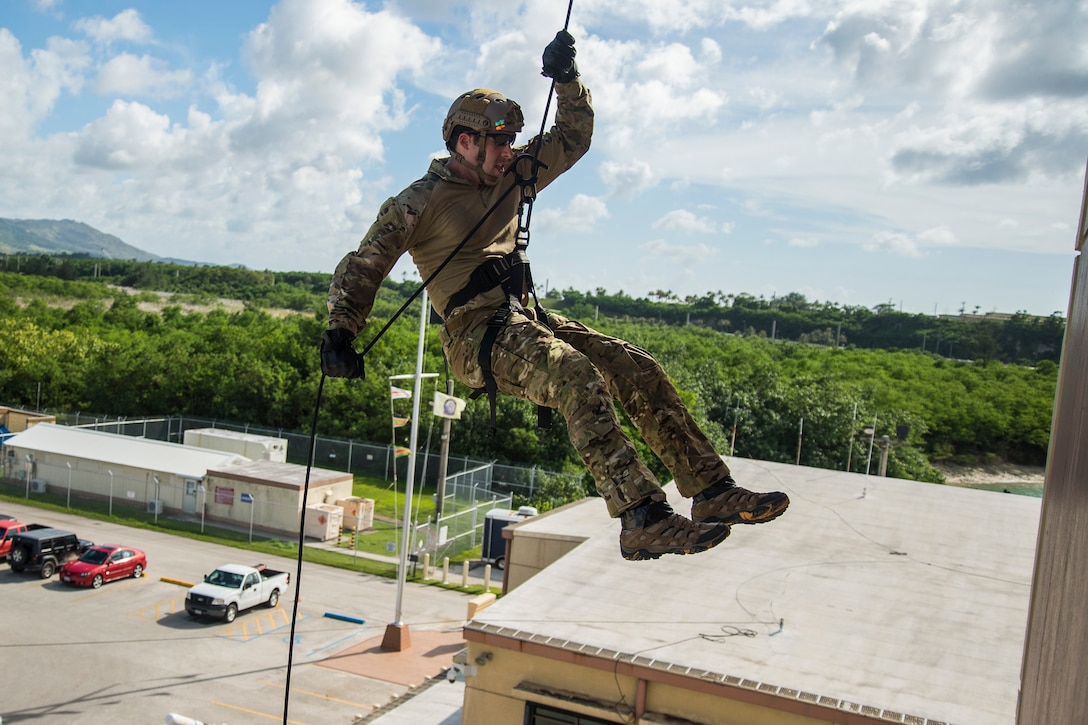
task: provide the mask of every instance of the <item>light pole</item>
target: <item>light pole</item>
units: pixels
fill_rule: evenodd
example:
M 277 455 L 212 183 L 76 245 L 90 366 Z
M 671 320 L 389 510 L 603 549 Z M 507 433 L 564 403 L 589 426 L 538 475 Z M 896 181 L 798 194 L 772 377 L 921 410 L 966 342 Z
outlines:
M 109 514 L 112 518 L 112 503 L 113 493 L 114 475 L 111 469 L 107 469 L 110 478 L 109 493 Z
M 26 478 L 26 490 L 25 497 L 29 499 L 30 482 L 32 474 L 32 469 L 33 459 L 32 454 L 26 454 L 25 458 L 27 462 L 25 480 Z
M 850 431 L 850 437 L 848 447 L 848 456 L 845 471 L 851 472 L 852 454 L 853 443 L 856 435 L 857 404 L 855 401 L 854 405 L 853 416 Z
M 72 467 L 70 462 L 66 462 L 68 470 L 67 490 L 66 507 L 70 509 L 71 478 L 72 474 Z
M 202 494 L 201 509 L 201 533 L 204 533 L 205 523 L 206 497 L 206 488 L 204 484 L 199 484 L 199 490 Z
M 160 481 L 158 475 L 153 475 L 153 479 L 155 484 L 155 500 L 156 502 L 153 507 L 154 511 L 154 521 L 156 525 L 160 506 L 161 505 L 160 492 Z
M 421 299 L 421 313 L 413 394 L 409 460 L 406 478 L 404 512 L 396 592 L 396 604 L 394 621 L 387 625 L 381 648 L 387 651 L 402 651 L 410 648 L 410 634 L 408 626 L 402 620 L 402 601 L 405 584 L 409 538 L 411 505 L 415 472 L 416 453 L 418 440 L 418 424 L 423 373 L 423 363 L 426 327 L 429 314 L 429 303 L 425 287 Z

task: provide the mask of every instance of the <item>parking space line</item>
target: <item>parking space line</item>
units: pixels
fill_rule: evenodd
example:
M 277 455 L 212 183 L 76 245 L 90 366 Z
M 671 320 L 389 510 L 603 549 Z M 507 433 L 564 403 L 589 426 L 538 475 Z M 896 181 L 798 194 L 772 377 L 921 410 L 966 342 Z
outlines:
M 136 609 L 127 611 L 126 616 L 144 620 L 149 619 L 156 621 L 162 617 L 176 614 L 179 610 L 178 604 L 184 601 L 184 597 L 175 597 L 168 600 L 162 601 Z M 164 609 L 169 610 L 164 613 Z
M 290 616 L 284 607 L 278 606 L 275 610 L 261 612 L 255 617 L 248 617 L 243 620 L 238 620 L 216 636 L 239 642 L 246 642 L 264 635 L 277 631 L 290 624 Z M 270 628 L 266 630 L 261 626 L 261 621 L 267 617 L 267 624 Z M 296 621 L 302 621 L 310 616 L 300 613 Z M 250 623 L 256 630 L 255 634 L 250 633 Z M 276 620 L 277 615 L 281 617 L 283 622 L 279 624 Z
M 214 700 L 209 700 L 211 704 L 217 705 L 238 711 L 262 717 L 273 720 L 278 720 L 282 721 L 282 714 L 272 714 L 259 711 Z M 305 725 L 307 724 L 293 720 L 286 720 L 292 725 Z
M 326 694 L 299 689 L 297 686 L 292 686 L 291 695 L 302 694 L 326 701 L 333 702 L 357 708 L 364 708 L 370 710 L 376 710 L 376 705 L 358 703 L 330 696 Z M 275 683 L 261 680 L 259 684 L 277 688 L 281 690 L 285 689 L 284 683 Z

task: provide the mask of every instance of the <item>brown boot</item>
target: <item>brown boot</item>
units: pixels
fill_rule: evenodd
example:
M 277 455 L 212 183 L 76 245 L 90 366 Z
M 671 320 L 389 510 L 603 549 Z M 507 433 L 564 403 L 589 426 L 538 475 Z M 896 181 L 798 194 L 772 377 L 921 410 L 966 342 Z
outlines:
M 719 523 L 730 524 L 755 524 L 770 521 L 782 514 L 790 504 L 787 494 L 779 492 L 758 493 L 749 491 L 736 485 L 730 477 L 723 481 L 708 488 L 693 497 L 692 512 L 692 521 L 707 524 Z
M 629 560 L 643 560 L 656 559 L 665 554 L 690 554 L 702 552 L 718 544 L 730 534 L 729 525 L 696 523 L 675 513 L 664 499 L 657 500 L 655 495 L 639 505 L 620 514 L 621 523 L 620 546 L 622 558 Z

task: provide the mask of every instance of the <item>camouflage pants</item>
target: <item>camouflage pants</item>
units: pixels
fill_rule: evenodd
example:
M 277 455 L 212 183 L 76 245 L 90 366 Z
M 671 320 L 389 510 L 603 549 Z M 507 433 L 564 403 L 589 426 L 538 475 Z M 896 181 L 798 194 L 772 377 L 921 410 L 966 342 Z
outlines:
M 533 310 L 515 311 L 499 333 L 491 353 L 492 367 L 499 391 L 560 411 L 567 423 L 570 440 L 596 481 L 597 489 L 613 518 L 660 489 L 660 484 L 638 456 L 635 447 L 622 430 L 613 402 L 621 404 L 648 445 L 671 471 L 681 494 L 689 498 L 728 475 L 730 471 L 694 422 L 663 369 L 649 353 L 625 341 L 602 334 L 586 326 L 553 313 L 548 313 L 550 328 L 535 320 Z M 481 311 L 449 319 L 441 334 L 444 349 L 455 377 L 473 388 L 483 387 L 483 376 L 478 363 L 478 353 L 491 312 Z

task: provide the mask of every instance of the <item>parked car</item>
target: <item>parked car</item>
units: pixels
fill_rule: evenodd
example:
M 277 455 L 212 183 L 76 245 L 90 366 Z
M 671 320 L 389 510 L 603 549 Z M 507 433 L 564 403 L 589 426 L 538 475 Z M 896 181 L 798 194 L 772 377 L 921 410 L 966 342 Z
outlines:
M 74 533 L 53 528 L 41 528 L 16 534 L 12 537 L 10 550 L 6 558 L 13 571 L 20 573 L 26 570 L 38 571 L 42 579 L 51 578 L 58 568 L 69 561 L 76 559 L 94 545 L 92 541 L 81 539 Z
M 6 557 L 10 550 L 12 540 L 16 534 L 22 533 L 28 531 L 46 528 L 46 526 L 38 524 L 27 524 L 20 522 L 13 517 L 0 515 L 0 557 Z
M 71 585 L 98 588 L 104 583 L 129 577 L 140 578 L 148 566 L 145 552 L 134 548 L 111 545 L 98 545 L 87 550 L 77 560 L 69 562 L 62 567 L 60 573 L 61 580 Z

